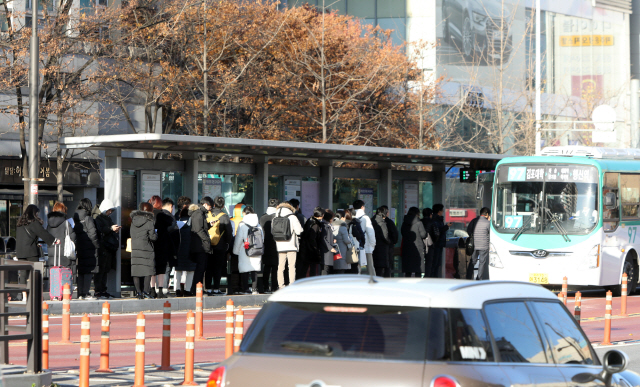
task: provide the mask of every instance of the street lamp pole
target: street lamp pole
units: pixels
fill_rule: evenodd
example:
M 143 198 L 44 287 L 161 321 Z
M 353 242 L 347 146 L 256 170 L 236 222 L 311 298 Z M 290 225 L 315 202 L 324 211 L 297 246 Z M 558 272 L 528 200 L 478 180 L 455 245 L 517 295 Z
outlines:
M 541 52 L 540 47 L 541 33 L 540 29 L 541 19 L 541 9 L 540 0 L 536 0 L 535 29 L 535 108 L 535 126 L 536 130 L 535 135 L 535 154 L 540 156 L 541 150 L 541 76 Z
M 29 204 L 38 205 L 38 170 L 39 166 L 38 127 L 38 107 L 39 75 L 39 44 L 37 32 L 37 0 L 32 0 L 32 34 L 30 44 L 30 51 L 29 104 L 29 177 L 30 187 Z

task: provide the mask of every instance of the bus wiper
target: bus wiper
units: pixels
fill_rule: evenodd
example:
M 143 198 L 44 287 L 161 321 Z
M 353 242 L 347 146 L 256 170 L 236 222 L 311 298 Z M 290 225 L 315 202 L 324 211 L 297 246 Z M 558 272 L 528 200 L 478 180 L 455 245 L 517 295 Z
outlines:
M 282 348 L 298 352 L 307 353 L 319 353 L 328 356 L 333 356 L 333 351 L 332 347 L 326 344 L 322 344 L 314 343 L 299 341 L 285 341 L 280 344 Z
M 516 241 L 522 233 L 530 228 L 531 228 L 531 224 L 534 218 L 533 213 L 532 213 L 526 223 L 524 223 L 518 231 L 512 238 L 513 241 Z
M 541 207 L 544 212 L 546 216 L 556 228 L 558 232 L 562 235 L 564 240 L 567 242 L 571 242 L 570 238 L 569 238 L 568 234 L 564 228 L 560 223 L 558 219 L 557 215 L 555 215 L 546 207 Z

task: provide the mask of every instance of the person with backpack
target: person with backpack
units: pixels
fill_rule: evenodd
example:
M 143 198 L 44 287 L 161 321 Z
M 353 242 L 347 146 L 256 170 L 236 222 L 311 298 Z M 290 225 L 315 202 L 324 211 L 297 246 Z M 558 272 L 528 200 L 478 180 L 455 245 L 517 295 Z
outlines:
M 322 274 L 317 266 L 323 262 L 323 252 L 321 248 L 323 243 L 322 238 L 322 233 L 323 229 L 322 220 L 325 211 L 320 207 L 316 207 L 312 217 L 308 219 L 303 228 L 303 236 L 301 240 L 300 259 L 296 264 L 296 279 L 306 278 L 308 272 L 310 277 L 316 276 Z
M 191 223 L 189 211 L 195 211 L 199 208 L 197 204 L 192 204 L 187 207 L 181 209 L 178 221 L 182 226 L 180 229 L 180 240 L 175 267 L 174 288 L 177 297 L 186 297 L 196 295 L 189 292 L 192 286 L 194 273 L 197 264 L 191 260 L 189 256 L 191 233 Z
M 295 281 L 296 267 L 296 258 L 299 248 L 299 236 L 303 231 L 302 226 L 294 214 L 295 210 L 289 203 L 280 203 L 276 209 L 276 214 L 271 223 L 271 232 L 276 244 L 279 257 L 278 268 L 278 287 L 282 289 L 285 285 L 284 276 L 285 267 L 289 268 L 289 282 L 291 285 Z
M 72 226 L 67 218 L 67 206 L 61 202 L 55 202 L 51 213 L 47 214 L 48 224 L 46 231 L 50 233 L 54 238 L 60 241 L 59 248 L 53 243 L 48 246 L 49 258 L 48 262 L 50 267 L 57 266 L 65 267 L 70 269 L 72 273 L 72 278 L 75 277 L 76 272 L 75 257 L 69 257 L 64 255 L 66 239 L 66 236 L 69 235 L 70 241 L 75 243 L 76 239 L 76 236 Z M 58 249 L 57 265 L 54 263 L 56 254 L 55 249 Z
M 233 246 L 233 253 L 238 256 L 238 269 L 240 273 L 241 291 L 246 294 L 258 295 L 257 284 L 257 274 L 261 269 L 261 260 L 264 253 L 264 232 L 259 223 L 259 219 L 252 207 L 247 205 L 243 210 L 243 220 L 239 223 Z M 248 282 L 250 276 L 252 281 L 251 289 L 249 289 Z
M 272 234 L 272 221 L 276 214 L 276 208 L 279 203 L 278 199 L 272 198 L 268 202 L 268 206 L 265 214 L 260 217 L 260 225 L 264 232 L 264 244 L 265 250 L 262 256 L 263 285 L 265 294 L 270 294 L 278 289 L 277 273 L 278 269 L 278 259 L 279 261 L 277 246 Z
M 110 199 L 104 199 L 99 207 L 95 206 L 92 213 L 99 236 L 100 246 L 98 253 L 98 262 L 99 272 L 94 276 L 95 292 L 96 297 L 104 299 L 115 298 L 107 292 L 107 278 L 109 271 L 116 268 L 116 252 L 120 247 L 118 230 L 122 227 L 115 225 L 110 215 L 115 211 L 115 207 Z
M 207 220 L 207 214 L 213 207 L 213 200 L 207 196 L 201 199 L 199 206 L 193 210 L 189 209 L 189 214 L 191 221 L 190 250 L 190 259 L 197 264 L 194 272 L 194 276 L 190 292 L 194 295 L 196 292 L 197 284 L 203 282 L 204 276 L 208 261 L 209 255 L 212 249 L 212 243 L 209 234 L 209 230 L 212 226 Z
M 425 271 L 425 277 L 432 277 L 432 273 L 433 261 L 435 246 L 439 238 L 439 229 L 435 221 L 432 216 L 433 212 L 431 208 L 424 208 L 422 212 L 423 216 L 422 220 L 423 226 L 428 235 L 426 246 L 426 251 L 424 263 Z M 429 242 L 431 243 L 429 246 Z
M 359 252 L 360 257 L 359 258 L 361 267 L 367 266 L 369 263 L 369 270 L 374 270 L 373 254 L 376 244 L 375 230 L 374 229 L 370 218 L 365 213 L 365 202 L 359 199 L 353 202 L 353 208 L 355 209 L 355 213 L 350 224 L 350 234 Z
M 210 237 L 211 251 L 208 257 L 205 276 L 204 288 L 209 296 L 224 295 L 220 288 L 221 278 L 226 271 L 227 263 L 227 257 L 232 247 L 233 243 L 234 228 L 228 214 L 224 211 L 225 205 L 225 200 L 223 196 L 218 196 L 210 202 L 213 204 L 207 217 L 210 226 L 208 233 Z M 231 285 L 228 275 L 228 292 Z
M 404 218 L 401 229 L 402 237 L 402 269 L 406 277 L 410 277 L 413 275 L 418 278 L 422 278 L 421 265 L 425 257 L 425 245 L 424 240 L 428 235 L 419 217 L 420 212 L 417 207 L 411 207 Z

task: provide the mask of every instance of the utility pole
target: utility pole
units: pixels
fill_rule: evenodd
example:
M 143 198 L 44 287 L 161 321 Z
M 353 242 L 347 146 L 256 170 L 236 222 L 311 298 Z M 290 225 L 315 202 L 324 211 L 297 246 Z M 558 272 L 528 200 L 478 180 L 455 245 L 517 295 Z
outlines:
M 325 53 L 324 49 L 325 41 L 325 0 L 322 0 L 322 32 L 321 55 L 321 81 L 322 103 L 322 131 L 323 137 L 322 144 L 326 143 L 327 139 L 326 116 L 326 105 L 325 82 Z
M 204 41 L 203 58 L 203 62 L 204 98 L 204 105 L 203 128 L 203 132 L 205 136 L 209 136 L 208 123 L 209 104 L 208 91 L 208 78 L 207 55 L 207 0 L 203 0 L 204 8 L 203 20 L 204 22 Z
M 536 25 L 535 30 L 535 104 L 535 126 L 536 130 L 535 137 L 535 155 L 541 155 L 541 78 L 541 57 L 540 59 L 541 52 L 540 47 L 541 33 L 540 29 L 541 19 L 541 4 L 540 0 L 536 0 L 536 8 L 535 21 Z
M 37 0 L 32 0 L 32 33 L 30 45 L 30 67 L 29 110 L 29 126 L 30 130 L 29 135 L 29 175 L 30 187 L 29 204 L 38 205 L 38 173 L 39 163 L 38 128 L 38 107 L 39 75 L 39 43 L 37 33 Z
M 632 79 L 630 83 L 630 125 L 631 123 L 630 132 L 630 148 L 640 148 L 640 135 L 638 126 L 640 119 L 640 80 L 636 79 Z

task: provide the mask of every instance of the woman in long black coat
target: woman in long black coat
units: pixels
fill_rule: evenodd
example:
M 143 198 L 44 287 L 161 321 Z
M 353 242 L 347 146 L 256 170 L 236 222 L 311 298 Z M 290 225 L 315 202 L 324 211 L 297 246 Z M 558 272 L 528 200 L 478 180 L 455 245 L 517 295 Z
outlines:
M 390 277 L 389 256 L 390 249 L 389 248 L 392 244 L 386 219 L 386 213 L 385 208 L 380 207 L 372 221 L 372 225 L 375 232 L 376 244 L 372 255 L 373 257 L 375 272 L 378 276 L 386 277 Z
M 405 217 L 401 228 L 402 238 L 402 267 L 405 277 L 411 277 L 413 273 L 417 277 L 421 277 L 421 263 L 424 259 L 425 251 L 424 239 L 427 235 L 426 231 L 419 217 L 419 209 L 416 207 L 411 207 Z
M 147 298 L 152 298 L 149 294 L 151 276 L 155 275 L 155 262 L 154 243 L 158 238 L 154 226 L 154 216 L 152 212 L 153 208 L 149 203 L 141 203 L 139 207 L 139 211 L 134 211 L 130 214 L 132 219 L 130 232 L 132 241 L 131 264 L 131 273 L 137 293 L 138 299 Z M 144 288 L 141 287 L 141 281 L 143 282 Z
M 98 272 L 98 254 L 99 244 L 98 235 L 94 220 L 91 214 L 93 206 L 91 200 L 87 198 L 82 198 L 74 215 L 74 231 L 76 235 L 77 275 L 77 283 L 78 299 L 95 299 L 90 294 L 90 285 L 93 274 Z
M 172 213 L 165 208 L 165 204 L 169 204 L 172 209 L 173 203 L 170 198 L 162 201 L 160 197 L 156 195 L 151 198 L 149 202 L 153 207 L 153 213 L 155 217 L 154 227 L 158 235 L 157 240 L 154 245 L 155 253 L 155 276 L 152 277 L 150 284 L 151 288 L 150 293 L 152 297 L 165 298 L 163 291 L 165 280 L 165 275 L 167 272 L 167 265 L 175 266 L 175 258 L 177 254 L 176 246 L 174 242 L 175 236 L 179 229 Z M 156 294 L 156 286 L 159 290 Z
M 189 212 L 190 210 L 194 211 L 198 209 L 197 204 L 191 204 L 188 208 L 186 207 L 181 210 L 179 214 L 179 221 L 185 223 L 180 230 L 180 236 L 181 238 L 177 254 L 177 259 L 175 267 L 174 289 L 177 297 L 193 296 L 190 292 L 192 284 L 196 263 L 190 259 L 191 226 Z

